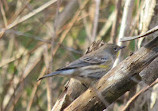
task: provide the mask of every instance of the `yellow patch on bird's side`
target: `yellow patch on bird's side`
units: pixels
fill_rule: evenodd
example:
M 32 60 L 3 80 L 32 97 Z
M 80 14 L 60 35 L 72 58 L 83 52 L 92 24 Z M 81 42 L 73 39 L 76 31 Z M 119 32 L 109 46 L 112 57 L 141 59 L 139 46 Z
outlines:
M 108 65 L 99 65 L 101 69 L 102 68 L 107 69 L 111 67 Z

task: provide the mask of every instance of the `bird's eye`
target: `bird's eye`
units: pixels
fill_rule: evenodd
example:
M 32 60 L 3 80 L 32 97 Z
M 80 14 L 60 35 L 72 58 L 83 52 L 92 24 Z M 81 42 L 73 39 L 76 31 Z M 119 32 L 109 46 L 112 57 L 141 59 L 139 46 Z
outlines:
M 106 58 L 101 58 L 101 60 L 106 60 Z
M 114 51 L 117 51 L 117 47 L 114 47 Z

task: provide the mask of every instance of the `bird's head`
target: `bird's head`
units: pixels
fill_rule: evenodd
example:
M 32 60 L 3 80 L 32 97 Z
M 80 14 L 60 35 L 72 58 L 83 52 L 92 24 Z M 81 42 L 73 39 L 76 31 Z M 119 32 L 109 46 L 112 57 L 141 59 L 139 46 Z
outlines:
M 118 54 L 118 52 L 122 49 L 126 47 L 127 46 L 119 46 L 115 44 L 108 44 L 110 43 L 106 44 L 102 47 L 105 49 L 103 49 L 105 53 L 109 53 L 112 57 L 113 55 L 113 58 L 116 58 Z

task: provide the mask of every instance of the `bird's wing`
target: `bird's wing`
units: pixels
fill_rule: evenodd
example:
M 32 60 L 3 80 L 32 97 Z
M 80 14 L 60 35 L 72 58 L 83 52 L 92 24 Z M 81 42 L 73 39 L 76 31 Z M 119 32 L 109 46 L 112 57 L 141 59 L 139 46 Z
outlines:
M 91 65 L 96 65 L 106 63 L 104 62 L 108 61 L 108 59 L 104 57 L 98 57 L 90 56 L 86 56 L 88 57 L 83 57 L 71 63 L 67 66 L 63 68 L 58 69 L 57 71 L 71 69 L 82 67 L 88 66 Z

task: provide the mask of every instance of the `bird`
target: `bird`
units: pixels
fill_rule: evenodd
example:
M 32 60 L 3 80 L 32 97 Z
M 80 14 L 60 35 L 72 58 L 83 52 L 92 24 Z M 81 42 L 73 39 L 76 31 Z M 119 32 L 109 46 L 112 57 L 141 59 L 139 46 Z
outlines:
M 104 75 L 113 67 L 114 62 L 117 57 L 118 53 L 121 49 L 125 48 L 125 46 L 119 46 L 115 44 L 108 43 L 104 43 L 106 44 L 99 46 L 101 47 L 91 52 L 84 55 L 78 59 L 72 62 L 66 66 L 58 69 L 56 71 L 49 74 L 45 75 L 42 77 L 38 79 L 38 81 L 43 79 L 46 78 L 54 76 L 60 76 L 77 79 L 78 80 L 83 84 L 87 86 L 101 78 Z

